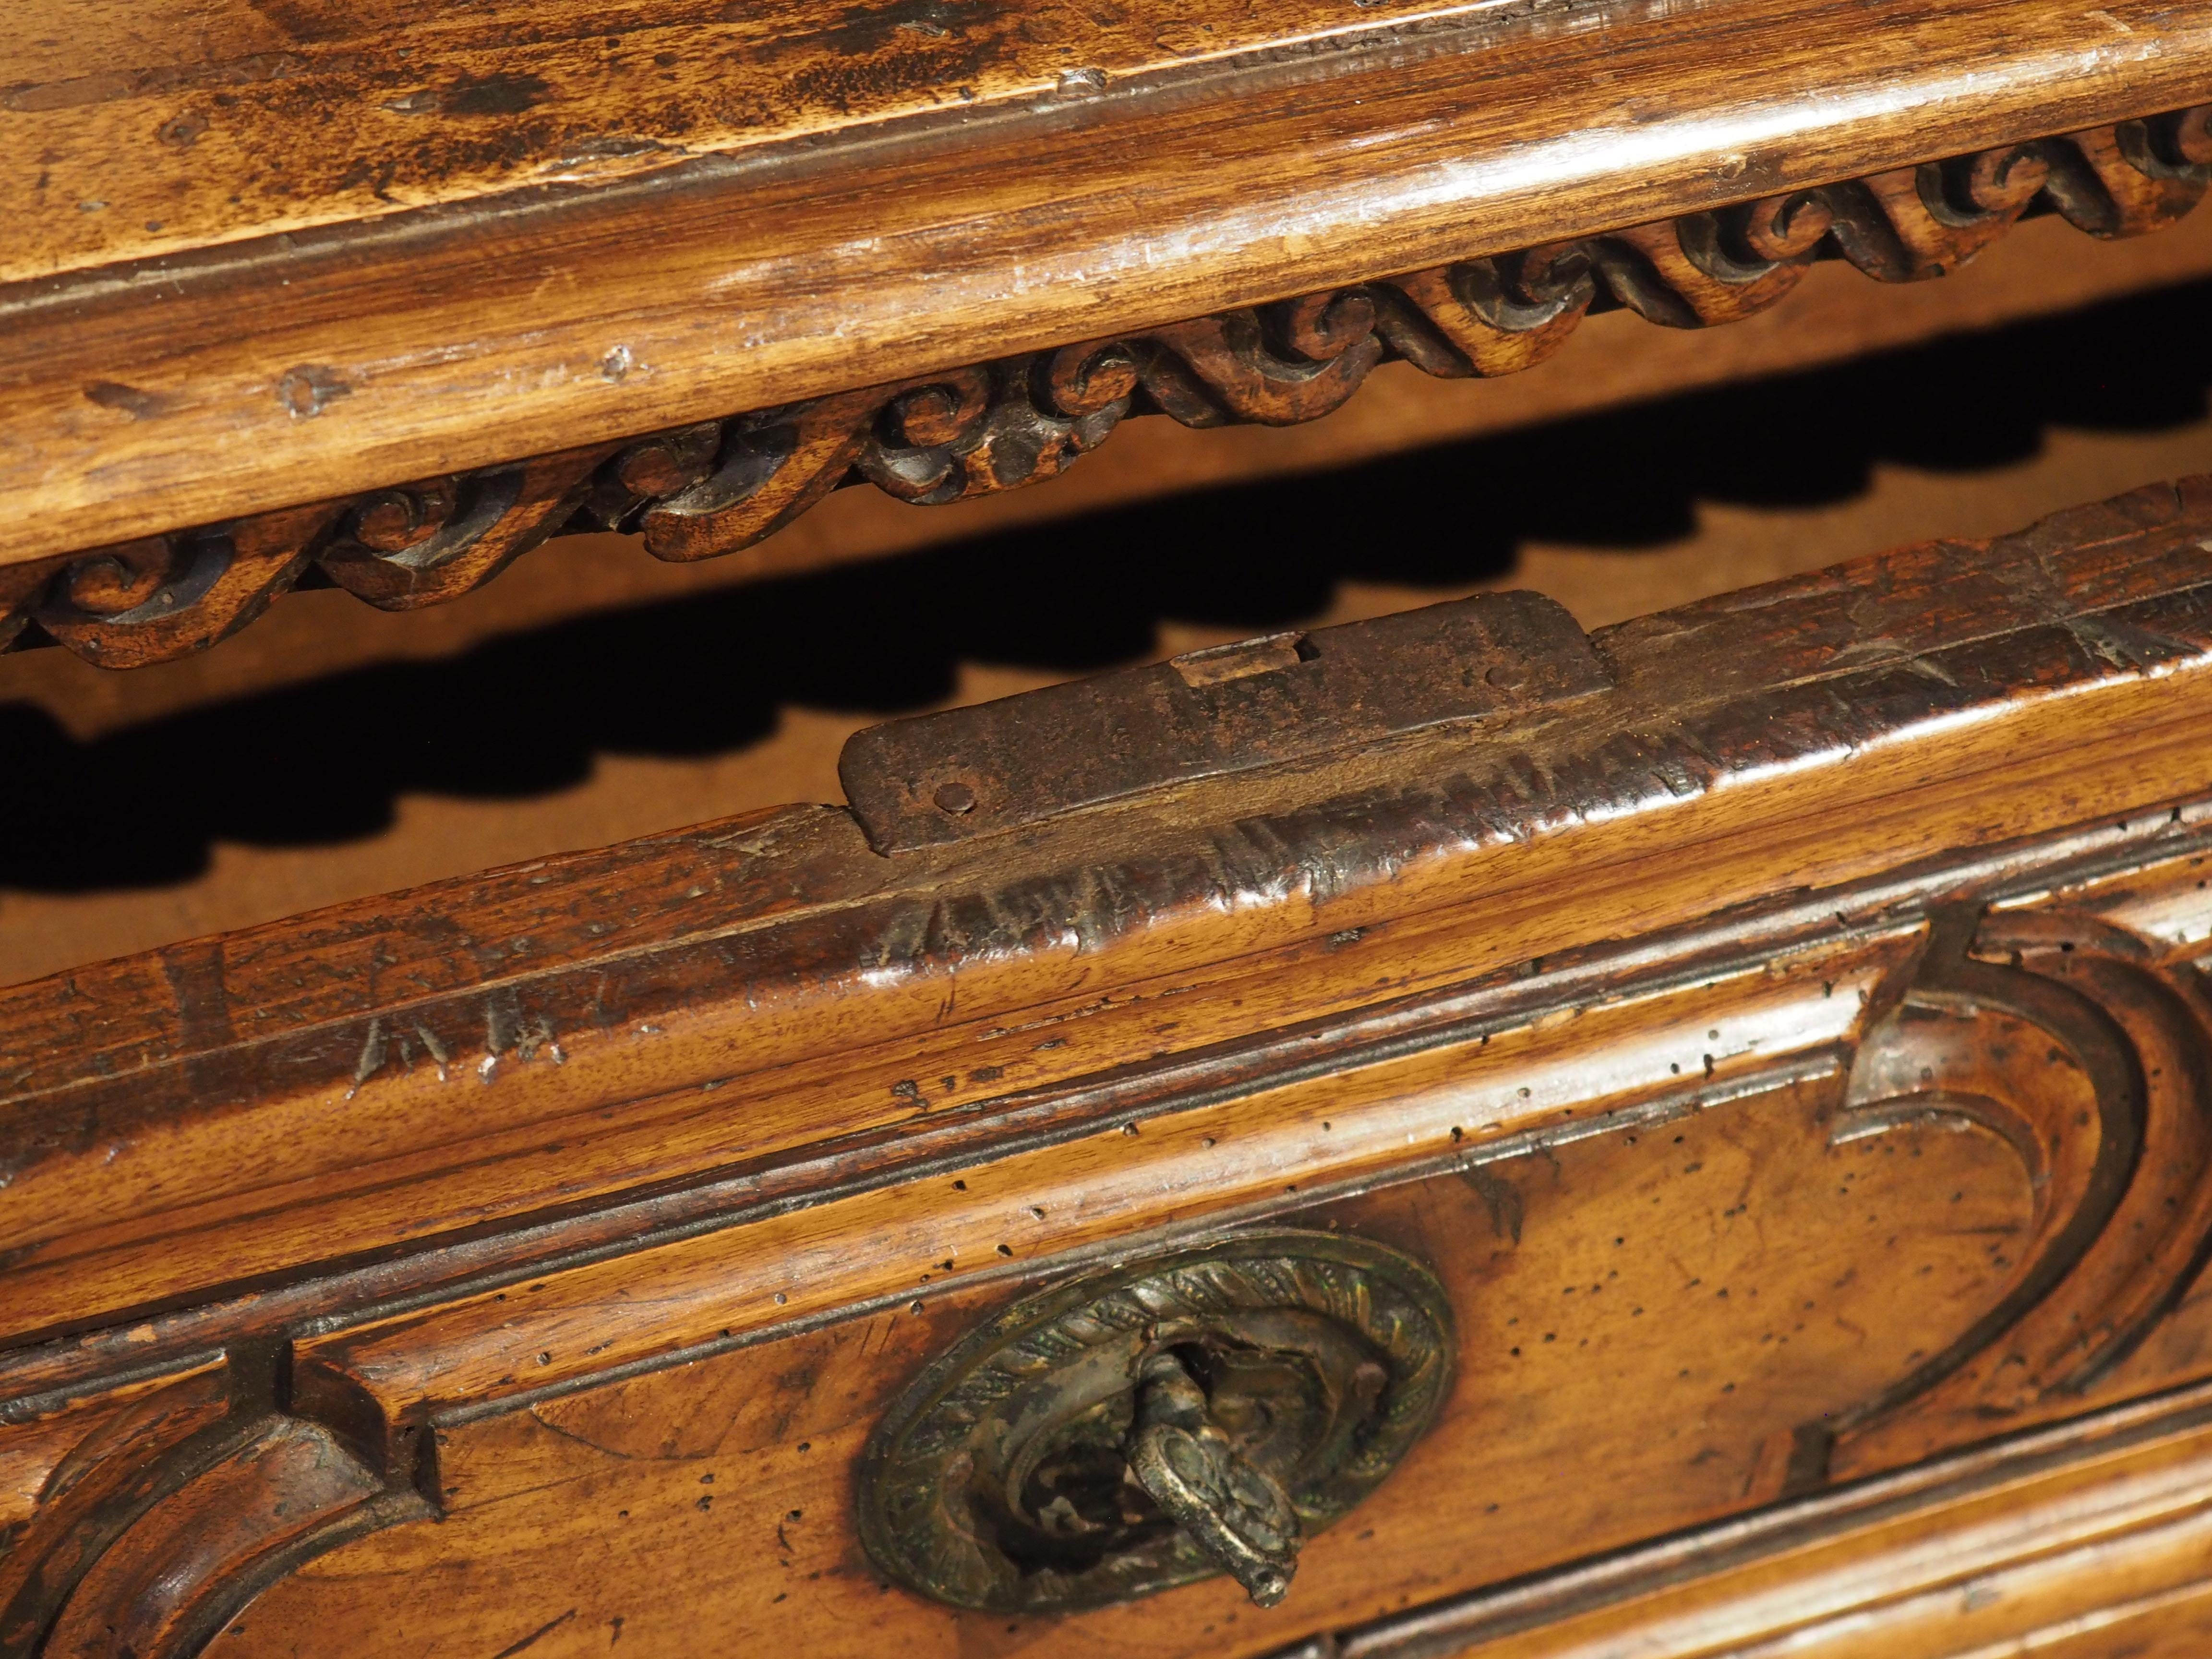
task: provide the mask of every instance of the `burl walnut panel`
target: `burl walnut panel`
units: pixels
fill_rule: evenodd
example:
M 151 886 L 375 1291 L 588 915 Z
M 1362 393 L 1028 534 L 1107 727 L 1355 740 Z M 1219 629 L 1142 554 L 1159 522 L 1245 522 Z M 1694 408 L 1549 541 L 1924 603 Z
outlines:
M 2212 1228 L 2212 487 L 2193 479 L 2076 511 L 1991 544 L 1919 546 L 1583 635 L 1534 595 L 1489 596 L 1356 629 L 1278 638 L 862 735 L 847 758 L 852 808 L 793 808 L 131 958 L 0 994 L 7 1269 L 0 1278 L 0 1645 L 24 1656 L 692 1654 L 708 1641 L 825 1652 L 1341 1656 L 1898 1655 L 2184 1653 L 2212 1615 L 2212 1297 L 2198 1285 Z M 1263 1611 L 1220 1578 L 1059 1618 L 958 1612 L 889 1582 L 860 1539 L 863 1449 L 926 1364 L 1024 1297 L 1125 1261 L 1286 1227 L 1395 1248 L 1437 1276 L 1456 1334 L 1442 1413 L 1370 1498 L 1304 1541 L 1287 1598 Z M 1127 716 L 1118 771 L 1095 765 L 1085 722 Z M 1277 742 L 1256 714 L 1296 707 L 1315 718 Z M 1379 659 L 1437 696 L 1398 700 Z

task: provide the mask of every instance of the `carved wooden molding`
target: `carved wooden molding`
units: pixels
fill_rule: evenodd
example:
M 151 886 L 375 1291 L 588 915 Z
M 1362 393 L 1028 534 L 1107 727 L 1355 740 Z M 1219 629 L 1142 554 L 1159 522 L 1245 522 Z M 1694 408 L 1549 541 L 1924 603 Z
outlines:
M 459 597 L 552 535 L 613 529 L 641 532 L 648 551 L 672 562 L 717 556 L 754 545 L 845 484 L 865 482 L 910 503 L 940 505 L 1054 477 L 1133 413 L 1164 413 L 1190 427 L 1304 422 L 1338 409 L 1380 362 L 1400 358 L 1437 377 L 1495 376 L 1528 368 L 1553 352 L 1592 308 L 1622 305 L 1666 327 L 1702 327 L 1751 316 L 1787 295 L 1816 259 L 1838 256 L 1884 283 L 1933 278 L 1963 264 L 2032 210 L 2050 210 L 2102 239 L 2139 234 L 2177 223 L 2212 185 L 2212 104 L 2152 118 L 2119 123 L 1501 256 L 1485 257 L 1284 301 L 763 410 L 13 567 L 0 568 L 0 649 L 48 640 L 106 667 L 139 666 L 202 650 L 245 625 L 310 572 L 384 609 L 407 610 Z
M 1786 1481 L 1792 1491 L 1900 1463 L 1975 1437 L 1976 1425 L 2008 1421 L 2087 1394 L 2128 1358 L 2197 1275 L 2212 1237 L 2212 1005 L 2203 998 L 2201 963 L 2103 913 L 2100 896 L 2140 912 L 2140 892 L 2113 894 L 2106 895 L 1936 908 L 1926 951 L 1861 1043 L 1832 1139 L 1838 1146 L 1919 1123 L 1996 1135 L 2015 1152 L 2039 1196 L 2033 1229 L 2018 1245 L 2011 1289 L 1972 1327 L 1857 1409 L 1800 1430 Z
M 51 1459 L 29 1515 L 8 1528 L 0 1558 L 0 1655 L 73 1659 L 189 1659 L 263 1589 L 303 1561 L 365 1532 L 433 1512 L 404 1475 L 380 1471 L 328 1426 L 278 1409 L 283 1357 L 265 1344 L 249 1344 L 211 1364 L 52 1413 L 44 1436 L 15 1429 L 6 1450 Z
M 2212 850 L 2203 816 L 2155 843 L 2081 853 L 2066 836 L 2016 853 L 1978 878 L 1969 853 L 1753 926 L 1718 959 L 1686 939 L 1613 983 L 1617 999 L 1689 999 L 1688 1025 L 1738 1019 L 1783 976 L 1842 989 L 1844 1099 L 1811 1159 L 1930 1124 L 2003 1142 L 2038 1197 L 2030 1232 L 2002 1239 L 2002 1294 L 1927 1360 L 1850 1410 L 1777 1443 L 1746 1504 L 1785 1503 L 1754 1524 L 1721 1528 L 1686 1594 L 1730 1594 L 1729 1575 L 1803 1519 L 1815 1540 L 1857 1525 L 1899 1482 L 1947 1503 L 1988 1486 L 1987 1462 L 1957 1449 L 2148 1392 L 2172 1378 L 2125 1367 L 2200 1271 L 2212 1231 L 2212 1006 L 2203 990 L 2212 908 L 2197 875 Z M 436 1342 L 446 1309 L 466 1314 L 466 1297 L 388 1322 L 278 1343 L 256 1334 L 224 1358 L 52 1414 L 51 1432 L 0 1440 L 0 1455 L 46 1456 L 51 1467 L 0 1561 L 0 1652 L 15 1659 L 189 1659 L 259 1592 L 306 1561 L 368 1532 L 436 1515 L 434 1431 L 544 1403 L 513 1374 L 471 1398 L 398 1406 L 381 1334 Z M 1485 1144 L 1447 1140 L 1364 1181 L 1465 1180 L 1492 1196 L 1499 1235 L 1521 1228 L 1507 1171 L 1589 1133 L 1648 1133 L 1701 1115 L 1750 1109 L 1790 1072 L 1811 1083 L 1836 1075 L 1835 1050 L 1819 1040 L 1730 1082 L 1646 1101 L 1580 1093 L 1555 1127 Z M 1354 1639 L 1393 1652 L 1436 1624 L 1478 1637 L 1512 1607 L 1487 1595 L 1388 1620 Z M 599 1300 L 607 1354 L 596 1365 L 623 1358 L 621 1297 Z M 562 1393 L 640 1373 L 633 1362 L 567 1377 Z M 1657 989 L 1692 960 L 1721 988 Z M 561 1301 L 563 1269 L 533 1273 L 532 1291 Z M 1832 905 L 1829 940 L 1808 949 L 1810 912 Z M 1649 1031 L 1593 1026 L 1589 1042 L 1645 1039 Z M 678 1368 L 702 1351 L 664 1352 L 647 1370 Z M 1769 976 L 1728 973 L 1724 961 L 1770 963 Z M 1632 1562 L 1664 1576 L 1668 1546 Z M 1173 1134 L 1173 1102 L 1146 1131 Z M 1880 1480 L 1838 1499 L 1834 1486 L 1869 1477 Z M 1363 1062 L 1355 1050 L 1333 1062 L 1344 1077 Z M 1557 1006 L 1539 979 L 1534 1009 Z M 1581 978 L 1571 963 L 1547 977 Z
M 1826 1492 L 1507 1586 L 1436 1601 L 1276 1649 L 1267 1659 L 1573 1659 L 1632 1651 L 1642 1659 L 1711 1659 L 1715 1654 L 1786 1652 L 1814 1659 L 1859 1659 L 1912 1651 L 1956 1659 L 2038 1651 L 2089 1632 L 2098 1655 L 2197 1650 L 2151 1645 L 2200 1620 L 2212 1592 L 2204 1577 L 2203 1495 L 2212 1475 L 2212 1389 L 2197 1386 L 2152 1407 L 2122 1407 L 1992 1449 L 1953 1455 L 1838 1493 Z M 2127 1513 L 2116 1513 L 2107 1488 L 2081 1481 L 2085 1463 L 2137 1499 Z
M 2201 737 L 2212 695 L 2212 486 L 2192 480 L 2073 512 L 1997 543 L 1916 549 L 1625 624 L 1582 643 L 1610 681 L 1568 703 L 1531 698 L 1328 757 L 1165 784 L 1133 804 L 1076 802 L 985 836 L 878 855 L 847 813 L 812 808 L 522 869 L 9 990 L 0 1031 L 31 1063 L 8 1077 L 0 1403 L 0 1651 L 187 1659 L 255 1595 L 337 1594 L 364 1554 L 421 1560 L 525 1495 L 483 1490 L 532 1430 L 618 1464 L 653 1462 L 562 1429 L 568 1410 L 660 1430 L 672 1396 L 786 1374 L 828 1414 L 794 1480 L 841 1493 L 897 1389 L 1024 1292 L 1056 1290 L 1113 1261 L 1282 1225 L 1366 1233 L 1401 1200 L 1436 1205 L 1435 1268 L 1462 1334 L 1480 1329 L 1536 1260 L 1546 1309 L 1593 1307 L 1586 1251 L 1637 1272 L 1627 1237 L 1667 1198 L 1680 1236 L 1777 1228 L 1757 1280 L 1644 1279 L 1635 1329 L 1689 1328 L 1731 1288 L 1733 1358 L 1781 1352 L 1846 1266 L 1893 1328 L 1792 1352 L 1799 1382 L 1731 1444 L 1701 1557 L 1656 1587 L 1672 1595 L 1775 1525 L 1911 1519 L 1930 1460 L 2015 1437 L 2204 1383 L 2212 1301 L 2196 1284 L 2212 1244 L 2212 763 Z M 1483 1479 L 1499 1437 L 1462 1406 L 1528 1401 L 1549 1320 L 1465 1347 L 1436 1425 L 1391 1475 Z M 1674 1334 L 1625 1343 L 1595 1387 L 1666 1382 Z M 1770 1183 L 1752 1220 L 1737 1171 L 1658 1188 L 1723 1145 Z M 1513 1574 L 1437 1551 L 1422 1596 L 1472 1591 Z M 683 1469 L 683 1513 L 733 1515 L 754 1497 Z M 1893 1237 L 1943 1238 L 1956 1279 L 1932 1291 Z M 1348 1650 L 1423 1652 L 1417 1619 L 1347 1634 Z M 1488 1592 L 1438 1620 L 1478 1635 L 1511 1611 Z M 1464 662 L 1517 684 L 1512 641 L 1491 638 Z M 1877 1224 L 1855 1196 L 1892 1156 L 1891 1200 Z M 1668 1409 L 1694 1421 L 1719 1397 L 1720 1374 Z M 294 1573 L 336 1546 L 356 1547 L 347 1572 Z M 1301 1628 L 1371 1617 L 1367 1592 Z M 1820 1220 L 1869 1227 L 1820 1255 Z M 1953 1182 L 1998 1225 L 1961 1224 Z
M 555 1207 L 565 1217 L 532 1249 L 593 1249 L 737 1203 L 779 1201 L 814 1178 L 769 1158 L 834 1132 L 883 1170 L 965 1145 L 964 1111 L 1014 1091 L 1053 1086 L 1074 1115 L 1119 1110 L 1169 1082 L 1081 1085 L 1088 1060 L 1021 1035 L 1037 1004 L 1094 998 L 1100 973 L 1236 987 L 1239 1022 L 1307 1023 L 1345 1013 L 1351 989 L 1319 995 L 1286 967 L 1190 969 L 1186 953 L 1232 930 L 1236 951 L 1294 950 L 1321 927 L 1335 953 L 1397 948 L 1363 930 L 1413 915 L 1451 947 L 1427 971 L 1460 981 L 1654 926 L 1647 882 L 1623 861 L 1662 846 L 1694 860 L 1727 813 L 1892 824 L 1898 780 L 1866 757 L 1911 749 L 1914 788 L 2017 803 L 1985 836 L 2045 835 L 2081 820 L 2085 790 L 2114 801 L 2212 793 L 2197 701 L 2209 696 L 2204 540 L 2212 533 L 2212 485 L 2147 489 L 1990 542 L 1919 548 L 1603 630 L 1587 641 L 1615 684 L 1571 703 L 1516 707 L 1400 737 L 1385 751 L 1200 778 L 1164 767 L 1176 817 L 1146 798 L 1088 806 L 1001 835 L 878 856 L 848 811 L 799 807 L 449 884 L 65 975 L 0 994 L 0 1046 L 10 1052 L 6 1312 L 19 1341 L 147 1316 L 185 1352 L 220 1339 L 174 1309 L 279 1276 L 301 1243 L 264 1190 L 313 1192 L 315 1248 L 355 1260 L 405 1237 L 412 1261 L 451 1249 L 444 1267 L 384 1266 L 378 1296 L 508 1259 L 476 1231 Z M 455 1135 L 542 1132 L 596 1136 L 587 1170 L 532 1152 L 488 1191 Z M 666 1142 L 654 1115 L 711 1083 L 714 1108 L 779 1125 L 773 1140 Z M 1730 890 L 1769 900 L 1802 886 L 1808 854 L 1759 832 L 1729 854 Z M 1895 841 L 1872 830 L 1821 853 L 1823 881 L 1855 881 L 1896 863 Z M 1491 898 L 1572 869 L 1573 903 L 1504 911 Z M 168 1228 L 179 1146 L 197 1146 L 191 1226 Z M 1696 922 L 1711 890 L 1674 891 L 1666 926 Z M 279 1287 L 260 1294 L 264 1309 L 345 1306 L 352 1291 L 302 1302 Z M 154 1356 L 118 1337 L 99 1364 L 142 1365 Z M 1571 994 L 1551 978 L 1497 996 Z M 864 1031 L 834 1024 L 866 997 Z

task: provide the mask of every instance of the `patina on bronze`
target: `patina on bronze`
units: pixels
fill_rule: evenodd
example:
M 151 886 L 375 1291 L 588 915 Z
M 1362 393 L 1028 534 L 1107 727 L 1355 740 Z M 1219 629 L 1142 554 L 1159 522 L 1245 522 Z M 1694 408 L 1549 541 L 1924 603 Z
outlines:
M 1300 1546 L 1368 1495 L 1429 1426 L 1450 1386 L 1454 1341 L 1451 1308 L 1432 1274 L 1403 1254 L 1354 1237 L 1278 1229 L 1122 1264 L 1017 1303 L 931 1364 L 906 1390 L 872 1436 L 861 1465 L 859 1528 L 872 1559 L 893 1581 L 943 1602 L 1002 1613 L 1049 1613 L 1101 1606 L 1228 1571 L 1263 1606 L 1288 1591 Z

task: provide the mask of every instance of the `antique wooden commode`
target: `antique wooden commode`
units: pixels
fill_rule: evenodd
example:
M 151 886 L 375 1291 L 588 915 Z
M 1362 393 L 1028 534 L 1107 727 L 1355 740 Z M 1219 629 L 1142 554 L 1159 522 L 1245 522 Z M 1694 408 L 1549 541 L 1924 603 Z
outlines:
M 0 989 L 0 1653 L 64 1659 L 905 1654 L 1512 1659 L 2203 1656 L 2212 1634 L 2212 502 L 2203 477 L 2080 507 L 1995 541 L 1929 543 L 1586 634 L 1553 600 L 1516 592 L 1265 638 L 860 732 L 843 751 L 845 795 L 367 901 Z M 303 582 L 402 610 L 460 595 L 564 531 L 628 529 L 659 557 L 778 559 L 773 533 L 847 483 L 934 504 L 1049 478 L 1137 416 L 1286 424 L 1327 415 L 1391 358 L 1448 378 L 1529 368 L 1598 307 L 1696 328 L 1764 309 L 1826 258 L 1888 283 L 1942 276 L 2033 214 L 2107 240 L 2172 226 L 2212 186 L 2212 4 L 1798 0 L 787 4 L 36 0 L 3 20 L 0 643 L 130 668 L 214 646 Z

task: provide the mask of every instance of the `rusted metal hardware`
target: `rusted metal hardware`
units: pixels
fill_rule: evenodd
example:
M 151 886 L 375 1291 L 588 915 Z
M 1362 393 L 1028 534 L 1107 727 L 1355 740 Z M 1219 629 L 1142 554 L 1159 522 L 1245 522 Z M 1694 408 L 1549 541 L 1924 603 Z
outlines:
M 1525 710 L 1608 690 L 1612 682 L 1579 627 L 1557 602 L 1531 592 L 1484 594 L 1355 623 L 1270 635 L 961 709 L 897 720 L 856 733 L 844 746 L 838 769 L 852 808 L 878 852 L 892 854 L 984 836 L 1165 786 L 1357 748 L 1426 727 Z

